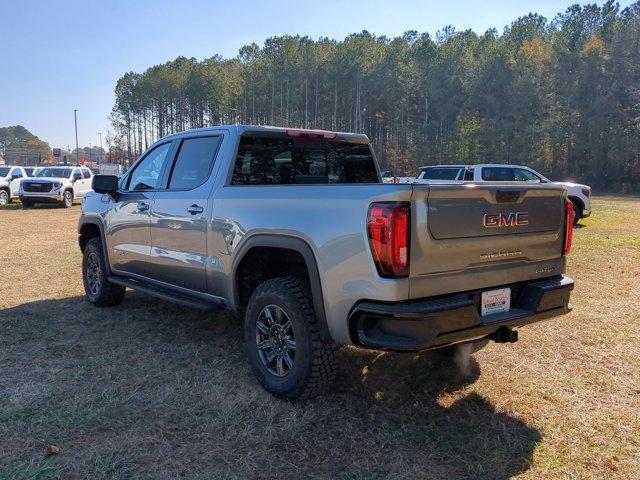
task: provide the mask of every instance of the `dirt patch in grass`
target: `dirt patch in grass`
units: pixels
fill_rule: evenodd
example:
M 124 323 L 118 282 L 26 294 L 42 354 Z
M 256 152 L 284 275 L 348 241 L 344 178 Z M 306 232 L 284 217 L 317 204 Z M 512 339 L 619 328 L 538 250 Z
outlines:
M 314 401 L 292 404 L 272 399 L 257 386 L 243 357 L 240 324 L 226 312 L 211 314 L 189 310 L 129 292 L 123 304 L 113 309 L 94 309 L 83 299 L 76 231 L 79 209 L 0 210 L 0 231 L 5 232 L 0 247 L 2 277 L 0 297 L 0 479 L 29 478 L 324 478 L 328 479 L 429 478 L 637 478 L 640 474 L 640 300 L 640 250 L 633 240 L 640 238 L 640 199 L 596 198 L 593 215 L 577 230 L 568 272 L 577 281 L 572 315 L 523 328 L 517 345 L 491 345 L 476 355 L 464 373 L 430 354 L 404 355 L 345 349 L 341 352 L 341 371 L 336 391 Z M 44 457 L 46 442 L 60 446 L 60 455 Z

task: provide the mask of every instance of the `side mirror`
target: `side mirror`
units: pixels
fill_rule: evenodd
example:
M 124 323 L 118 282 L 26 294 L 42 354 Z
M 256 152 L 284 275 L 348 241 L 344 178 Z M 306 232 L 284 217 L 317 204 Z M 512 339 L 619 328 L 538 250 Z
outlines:
M 94 175 L 92 181 L 92 189 L 96 192 L 102 194 L 107 194 L 111 196 L 115 200 L 117 196 L 118 184 L 118 177 L 114 175 Z

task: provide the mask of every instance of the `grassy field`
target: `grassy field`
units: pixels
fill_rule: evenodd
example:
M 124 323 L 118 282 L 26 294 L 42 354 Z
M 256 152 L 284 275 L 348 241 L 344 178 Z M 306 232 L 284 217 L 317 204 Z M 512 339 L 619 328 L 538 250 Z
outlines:
M 439 479 L 564 478 L 640 479 L 640 198 L 599 197 L 594 200 L 594 213 L 577 231 L 567 273 L 576 279 L 573 314 L 521 329 L 519 343 L 507 345 L 492 344 L 476 355 L 467 371 L 438 361 L 432 354 L 406 355 L 343 349 L 340 379 L 335 394 L 294 405 L 273 399 L 257 386 L 243 357 L 240 325 L 228 313 L 206 314 L 174 306 L 130 291 L 120 307 L 98 310 L 84 300 L 76 235 L 79 206 L 68 209 L 38 208 L 26 211 L 10 206 L 0 212 L 0 479 L 251 478 L 318 478 L 351 480 L 435 478 Z M 47 442 L 60 447 L 60 454 L 48 457 L 43 452 Z

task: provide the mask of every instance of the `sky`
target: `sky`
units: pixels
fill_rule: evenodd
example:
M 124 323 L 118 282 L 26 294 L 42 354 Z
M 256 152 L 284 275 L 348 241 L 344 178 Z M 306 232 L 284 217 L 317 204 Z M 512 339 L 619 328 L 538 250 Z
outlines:
M 91 0 L 0 1 L 0 127 L 21 124 L 54 147 L 75 146 L 74 109 L 78 109 L 78 134 L 80 146 L 99 145 L 99 131 L 105 137 L 109 124 L 108 116 L 114 103 L 114 88 L 117 80 L 129 70 L 140 72 L 181 55 L 201 60 L 216 54 L 235 58 L 241 46 L 254 42 L 260 45 L 270 36 L 294 34 L 342 39 L 349 34 L 366 30 L 376 35 L 397 36 L 408 30 L 434 33 L 449 24 L 459 30 L 472 29 L 480 34 L 493 27 L 500 31 L 518 17 L 534 11 L 550 19 L 576 1 L 528 0 L 440 1 L 424 0 L 327 0 L 312 2 L 285 0 L 204 1 L 136 0 L 95 1 Z M 621 7 L 630 5 L 633 0 L 622 0 Z

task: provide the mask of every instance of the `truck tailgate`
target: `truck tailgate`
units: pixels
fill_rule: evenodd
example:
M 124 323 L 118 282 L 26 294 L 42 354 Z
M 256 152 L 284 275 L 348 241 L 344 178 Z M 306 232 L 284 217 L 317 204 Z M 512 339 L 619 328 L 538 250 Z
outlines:
M 549 184 L 466 184 L 446 184 L 414 185 L 412 197 L 413 209 L 410 272 L 410 298 L 416 298 L 501 285 L 561 274 L 564 270 L 563 246 L 565 223 L 565 190 L 560 186 Z

